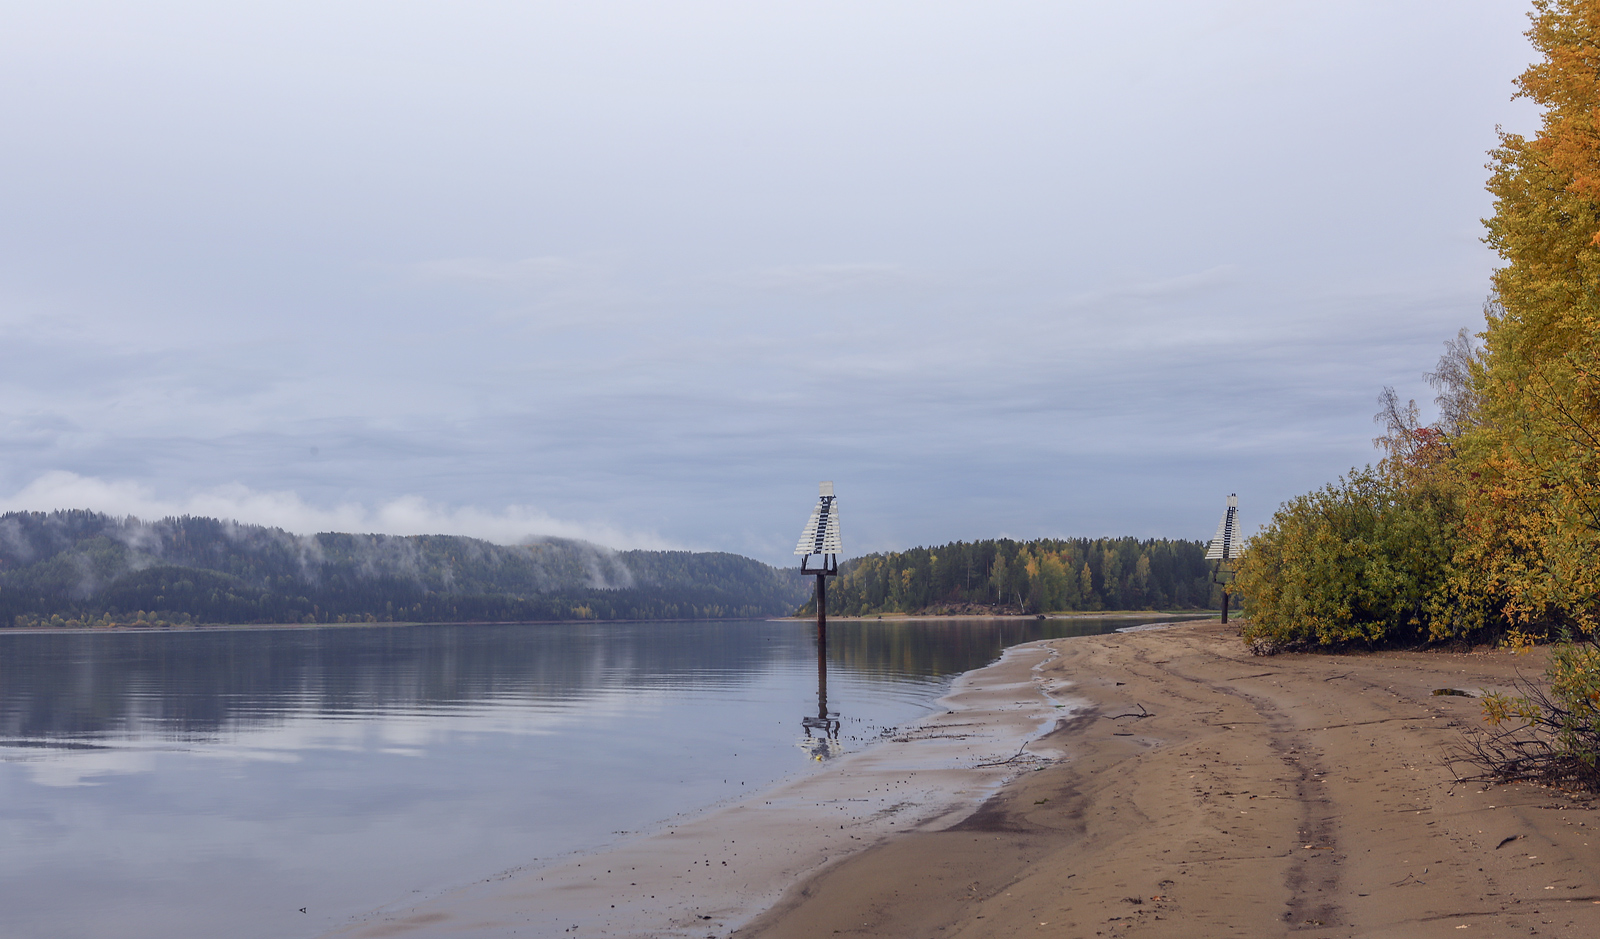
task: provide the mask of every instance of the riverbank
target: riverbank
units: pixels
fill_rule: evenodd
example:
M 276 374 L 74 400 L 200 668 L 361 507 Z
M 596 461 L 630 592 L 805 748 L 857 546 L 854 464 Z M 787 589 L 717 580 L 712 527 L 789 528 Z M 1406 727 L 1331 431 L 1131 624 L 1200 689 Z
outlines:
M 782 901 L 735 934 L 742 939 L 830 936 L 1055 937 L 1362 936 L 1600 936 L 1600 819 L 1592 800 L 1523 784 L 1491 787 L 1459 781 L 1445 760 L 1462 731 L 1480 724 L 1477 698 L 1432 694 L 1441 687 L 1479 693 L 1510 688 L 1518 673 L 1540 675 L 1543 659 L 1501 652 L 1250 656 L 1231 627 L 1213 623 L 1049 642 L 1058 655 L 1039 669 L 1041 682 L 1083 700 L 1085 707 L 1034 746 L 1056 748 L 1065 758 L 1019 776 L 970 816 L 953 825 L 898 834 L 795 885 Z

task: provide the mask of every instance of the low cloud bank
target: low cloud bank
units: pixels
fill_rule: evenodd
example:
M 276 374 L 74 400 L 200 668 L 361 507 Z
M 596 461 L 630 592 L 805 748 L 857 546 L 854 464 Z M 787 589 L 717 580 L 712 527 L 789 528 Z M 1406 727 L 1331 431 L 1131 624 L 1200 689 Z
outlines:
M 148 485 L 134 481 L 84 476 L 66 471 L 53 471 L 43 474 L 12 495 L 0 497 L 0 511 L 50 511 L 64 509 L 88 509 L 116 516 L 132 515 L 147 520 L 186 515 L 203 516 L 280 528 L 300 535 L 328 531 L 401 535 L 443 534 L 473 537 L 499 544 L 516 544 L 543 538 L 576 539 L 614 548 L 669 549 L 680 547 L 651 532 L 630 531 L 602 523 L 588 523 L 559 519 L 531 506 L 512 505 L 495 512 L 472 506 L 454 508 L 429 502 L 417 496 L 403 496 L 373 507 L 351 502 L 329 507 L 313 506 L 291 491 L 257 491 L 238 483 L 215 487 L 175 499 L 159 497 Z

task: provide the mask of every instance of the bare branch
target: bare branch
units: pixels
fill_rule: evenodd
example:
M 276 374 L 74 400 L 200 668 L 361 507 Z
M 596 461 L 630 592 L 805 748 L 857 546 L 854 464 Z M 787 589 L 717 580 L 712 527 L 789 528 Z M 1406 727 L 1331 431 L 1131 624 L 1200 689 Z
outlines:
M 1467 328 L 1461 328 L 1454 339 L 1445 342 L 1445 351 L 1433 371 L 1425 373 L 1424 377 L 1438 393 L 1435 402 L 1440 411 L 1439 429 L 1449 436 L 1456 436 L 1475 422 L 1480 402 L 1474 375 L 1482 367 L 1484 354 Z

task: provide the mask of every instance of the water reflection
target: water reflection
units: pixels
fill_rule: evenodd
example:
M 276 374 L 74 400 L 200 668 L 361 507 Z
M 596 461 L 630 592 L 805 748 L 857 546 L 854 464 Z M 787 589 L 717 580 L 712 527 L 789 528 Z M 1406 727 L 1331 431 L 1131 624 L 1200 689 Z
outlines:
M 0 635 L 0 739 L 14 746 L 42 740 L 59 747 L 104 738 L 161 738 L 198 743 L 297 713 L 357 719 L 388 711 L 429 711 L 502 700 L 529 706 L 587 698 L 611 688 L 643 693 L 660 686 L 692 683 L 703 687 L 747 680 L 769 663 L 774 649 L 746 623 L 704 623 L 669 629 L 625 625 L 604 627 L 529 627 L 461 626 L 234 631 L 197 633 Z
M 807 715 L 801 721 L 804 733 L 799 745 L 815 760 L 821 762 L 832 758 L 844 751 L 839 739 L 841 724 L 838 713 L 829 711 L 827 693 L 827 668 L 828 650 L 827 629 L 824 623 L 818 623 L 816 638 L 817 708 L 815 716 Z
M 814 642 L 811 623 L 722 622 L 537 626 L 445 626 L 100 634 L 0 633 L 0 881 L 12 888 L 0 910 L 0 936 L 116 935 L 124 939 L 311 936 L 412 891 L 434 892 L 519 865 L 585 850 L 765 787 L 926 714 L 953 675 L 993 660 L 1004 646 L 1036 638 L 1104 631 L 1129 621 L 833 621 L 824 643 Z M 795 715 L 801 715 L 807 757 L 794 748 Z
M 230 732 L 280 721 L 288 714 L 314 714 L 330 719 L 362 719 L 390 711 L 439 712 L 496 701 L 527 709 L 590 698 L 610 690 L 636 694 L 685 685 L 706 689 L 748 682 L 784 656 L 808 652 L 810 623 L 713 622 L 576 626 L 439 626 L 98 634 L 0 634 L 0 746 L 85 747 L 108 738 L 206 742 Z M 859 679 L 922 682 L 938 680 L 991 661 L 1004 646 L 1033 639 L 1098 633 L 1128 622 L 1096 619 L 1055 620 L 897 620 L 834 623 L 816 647 L 818 711 L 804 720 L 808 736 L 828 730 L 828 664 Z

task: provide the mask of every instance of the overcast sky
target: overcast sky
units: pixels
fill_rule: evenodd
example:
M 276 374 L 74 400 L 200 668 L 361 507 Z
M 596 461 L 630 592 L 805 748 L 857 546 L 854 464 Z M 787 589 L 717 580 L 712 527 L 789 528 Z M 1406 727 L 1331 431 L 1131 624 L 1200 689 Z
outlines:
M 1524 1 L 847 2 L 148 3 L 0 2 L 0 507 L 224 515 L 293 529 L 586 537 L 610 545 L 728 550 L 786 564 L 822 478 L 836 481 L 848 553 L 974 538 L 1123 535 L 1209 538 L 1231 491 L 1251 531 L 1283 501 L 1371 460 L 1378 391 L 1432 398 L 1421 378 L 1459 327 L 1477 328 L 1494 256 L 1481 244 L 1486 154 L 1496 129 L 1530 130 L 1537 116 L 1510 83 L 1531 60 Z

